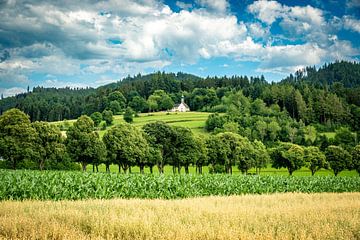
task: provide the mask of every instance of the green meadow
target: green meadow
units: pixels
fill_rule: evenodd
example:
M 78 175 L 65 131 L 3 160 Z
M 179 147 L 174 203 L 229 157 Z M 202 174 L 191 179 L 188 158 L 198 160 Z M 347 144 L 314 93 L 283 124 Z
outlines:
M 182 112 L 184 113 L 176 112 L 155 112 L 153 113 L 142 113 L 135 117 L 134 116 L 134 121 L 132 124 L 138 127 L 141 127 L 147 123 L 159 121 L 162 121 L 170 125 L 175 126 L 181 126 L 190 128 L 194 134 L 208 135 L 204 128 L 206 120 L 211 113 L 205 112 Z M 123 115 L 114 115 L 114 120 L 112 125 L 126 122 L 123 119 Z M 102 137 L 107 130 L 98 130 L 100 136 Z M 59 126 L 64 124 L 64 120 L 59 122 L 51 122 Z M 72 124 L 77 120 L 65 120 L 68 124 Z M 107 127 L 108 130 L 111 126 Z

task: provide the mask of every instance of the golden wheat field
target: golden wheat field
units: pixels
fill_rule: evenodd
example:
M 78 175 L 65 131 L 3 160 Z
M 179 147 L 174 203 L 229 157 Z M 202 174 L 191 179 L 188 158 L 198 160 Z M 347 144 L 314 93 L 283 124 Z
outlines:
M 5 239 L 360 239 L 360 193 L 325 193 L 317 194 L 287 193 L 285 194 L 233 196 L 229 197 L 209 197 L 175 200 L 125 200 L 121 199 L 109 200 L 63 201 L 56 202 L 48 201 L 25 201 L 21 202 L 5 201 L 0 203 L 0 238 Z

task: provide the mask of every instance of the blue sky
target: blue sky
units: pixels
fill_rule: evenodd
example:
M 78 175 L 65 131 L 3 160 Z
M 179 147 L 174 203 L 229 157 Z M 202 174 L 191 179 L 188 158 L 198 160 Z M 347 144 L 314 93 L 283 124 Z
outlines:
M 264 75 L 268 81 L 278 81 L 298 69 L 311 65 L 320 66 L 326 62 L 341 60 L 360 61 L 360 0 L 257 1 L 243 0 L 185 0 L 181 1 L 129 0 L 110 0 L 104 1 L 88 0 L 82 1 L 62 0 L 58 1 L 36 0 L 32 1 L 20 0 L 0 1 L 0 93 L 9 96 L 24 91 L 28 86 L 63 87 L 95 87 L 119 80 L 128 75 L 151 73 L 157 71 L 176 72 L 180 71 L 203 76 L 242 75 L 255 76 Z

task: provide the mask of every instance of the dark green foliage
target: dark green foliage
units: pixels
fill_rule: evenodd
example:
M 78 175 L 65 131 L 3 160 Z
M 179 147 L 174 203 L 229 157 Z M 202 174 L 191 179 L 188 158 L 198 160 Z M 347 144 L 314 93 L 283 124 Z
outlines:
M 65 162 L 68 158 L 65 145 L 64 144 L 64 139 L 61 134 L 60 130 L 54 125 L 50 125 L 49 123 L 45 122 L 34 122 L 31 126 L 35 129 L 36 137 L 34 143 L 34 154 L 33 158 L 35 159 L 38 164 L 38 169 L 43 170 L 46 166 L 46 165 L 50 166 L 57 162 Z
M 104 121 L 105 121 L 108 126 L 110 126 L 112 124 L 113 120 L 113 112 L 110 110 L 104 110 L 102 113 L 102 117 Z
M 210 114 L 205 124 L 205 129 L 208 131 L 212 131 L 216 129 L 217 128 L 222 128 L 223 126 L 226 121 L 224 117 L 219 115 L 220 114 L 214 113 L 216 114 Z
M 134 96 L 130 102 L 129 101 L 129 105 L 134 111 L 139 112 L 143 112 L 148 109 L 148 105 L 146 101 L 143 97 L 139 96 Z
M 340 127 L 342 128 L 337 129 L 336 131 L 335 140 L 335 144 L 340 146 L 345 149 L 349 150 L 353 148 L 354 147 L 356 143 L 356 139 L 355 134 L 351 132 L 348 128 Z
M 256 173 L 259 174 L 260 174 L 260 172 L 261 168 L 265 168 L 270 161 L 270 157 L 265 145 L 260 141 L 256 140 L 252 143 L 254 152 L 253 153 L 254 162 L 254 166 L 256 169 Z
M 103 118 L 101 113 L 99 112 L 95 112 L 91 114 L 90 117 L 93 121 L 95 126 L 95 127 L 100 126 L 98 125 L 102 122 Z
M 326 157 L 324 153 L 320 151 L 321 150 L 317 147 L 312 146 L 310 147 L 306 147 L 304 150 L 304 156 L 305 164 L 310 170 L 312 174 L 313 175 L 314 175 L 316 171 L 320 170 L 322 168 L 328 168 L 327 162 L 326 161 Z
M 287 143 L 279 143 L 278 147 L 277 147 L 271 151 L 271 156 L 273 163 L 272 162 L 272 167 L 277 168 L 283 168 L 281 167 L 287 168 L 290 175 L 295 171 L 299 169 L 305 165 L 304 158 L 304 149 L 300 146 L 295 144 Z
M 212 135 L 208 138 L 207 138 L 205 142 L 207 150 L 207 156 L 209 164 L 214 168 L 215 165 L 219 164 L 223 166 L 224 164 L 223 159 L 221 155 L 221 148 L 222 142 L 221 144 L 220 139 L 213 135 Z
M 196 151 L 196 156 L 195 160 L 196 170 L 197 173 L 202 174 L 202 167 L 208 165 L 208 150 L 206 147 L 206 142 L 203 138 L 199 136 L 195 136 L 195 142 L 196 146 L 194 150 Z
M 160 173 L 163 173 L 163 169 L 165 165 L 170 162 L 176 150 L 174 147 L 174 144 L 176 140 L 176 134 L 174 130 L 168 125 L 160 121 L 156 121 L 158 122 L 145 124 L 143 127 L 143 131 L 147 134 L 147 139 L 151 147 L 160 152 L 161 157 L 157 158 L 157 163 L 156 163 Z
M 109 110 L 110 110 L 115 114 L 119 114 L 117 113 L 121 112 L 122 108 L 119 102 L 115 100 L 113 102 L 112 100 L 109 104 L 109 108 L 108 106 Z
M 163 90 L 155 90 L 155 91 L 148 99 L 148 103 L 147 101 L 150 110 L 170 110 L 174 105 L 174 103 L 170 96 Z
M 175 140 L 173 144 L 173 148 L 175 149 L 173 156 L 171 160 L 171 164 L 175 169 L 177 166 L 179 173 L 182 166 L 185 168 L 185 173 L 188 174 L 189 172 L 189 166 L 196 163 L 197 159 L 199 153 L 197 148 L 198 148 L 196 140 L 191 130 L 185 127 L 175 126 L 173 130 L 175 134 Z
M 226 173 L 226 170 L 224 165 L 218 164 L 213 165 L 209 166 L 209 173 L 212 174 Z
M 34 154 L 34 142 L 36 139 L 36 134 L 30 123 L 29 116 L 17 109 L 12 109 L 7 111 L 2 115 L 0 117 L 0 155 L 2 158 L 10 163 L 13 169 L 17 168 L 18 163 L 26 159 L 31 159 Z
M 120 111 L 125 107 L 126 103 L 126 99 L 120 91 L 113 91 L 115 92 L 111 92 L 108 96 L 109 104 L 109 108 L 115 113 Z M 111 109 L 114 108 L 116 109 Z
M 351 168 L 351 161 L 352 159 L 350 154 L 345 150 L 341 147 L 337 146 L 330 145 L 332 146 L 327 147 L 326 152 L 325 150 L 326 159 L 329 164 L 335 175 L 336 176 L 342 171 L 348 168 Z
M 352 152 L 352 168 L 356 170 L 359 174 L 360 176 L 360 145 L 356 145 L 358 146 L 355 146 Z
M 127 109 L 126 107 L 126 110 L 123 116 L 124 121 L 128 123 L 132 123 L 133 122 L 133 118 L 134 112 L 129 106 Z
M 100 139 L 98 133 L 93 131 L 94 129 L 94 124 L 90 117 L 84 115 L 84 116 L 79 117 L 77 121 L 71 126 L 67 132 L 66 144 L 67 150 L 71 158 L 76 162 L 81 163 L 83 171 L 86 171 L 86 166 L 91 163 L 98 164 L 104 159 L 106 151 L 103 143 Z
M 134 165 L 138 165 L 142 170 L 146 164 L 146 155 L 149 154 L 149 149 L 148 144 L 143 134 L 140 130 L 131 125 L 126 123 L 127 124 L 120 124 L 113 127 L 104 134 L 103 140 L 106 146 L 108 153 L 112 155 L 114 158 L 115 163 L 119 165 L 119 169 L 122 168 L 125 174 L 129 168 Z
M 74 172 L 48 171 L 44 172 L 36 171 L 11 171 L 0 170 L 0 200 L 23 200 L 27 199 L 46 200 L 63 200 L 67 199 L 72 200 L 86 199 L 135 198 L 147 198 L 152 199 L 156 198 L 171 199 L 218 195 L 262 194 L 292 192 L 303 192 L 307 193 L 320 192 L 360 192 L 360 177 L 354 177 L 294 177 L 264 176 L 222 175 L 224 174 L 208 175 L 173 175 L 125 174 L 121 175 L 117 174 L 101 174 Z

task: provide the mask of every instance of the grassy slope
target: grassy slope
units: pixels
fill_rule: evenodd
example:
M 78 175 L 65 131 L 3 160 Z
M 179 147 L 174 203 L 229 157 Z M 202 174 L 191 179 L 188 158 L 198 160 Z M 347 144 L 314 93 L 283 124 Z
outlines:
M 177 126 L 181 126 L 190 128 L 194 133 L 199 134 L 209 134 L 204 130 L 205 122 L 210 114 L 205 112 L 195 112 L 175 113 L 171 113 L 167 114 L 166 112 L 157 112 L 149 114 L 146 113 L 140 114 L 139 117 L 134 117 L 133 125 L 141 127 L 147 123 L 158 121 L 164 121 L 170 125 Z M 114 118 L 114 125 L 125 122 L 122 115 L 115 115 Z M 100 134 L 102 135 L 104 131 L 101 131 Z
M 122 200 L 118 199 L 110 200 L 62 201 L 57 202 L 45 201 L 25 201 L 21 202 L 11 201 L 2 202 L 0 206 L 0 238 L 7 239 L 128 239 L 292 239 L 360 239 L 360 193 L 347 193 L 337 194 L 331 193 L 313 194 L 287 193 L 285 194 L 233 196 L 229 197 L 210 197 L 176 200 Z
M 171 113 L 167 114 L 166 112 L 156 112 L 154 113 L 143 113 L 138 116 L 140 117 L 134 117 L 134 121 L 132 124 L 136 126 L 141 127 L 147 123 L 152 122 L 159 121 L 163 121 L 169 124 L 168 125 L 189 127 L 195 134 L 200 134 L 204 135 L 209 134 L 204 130 L 206 120 L 211 113 L 203 112 L 195 112 L 175 113 Z M 123 116 L 121 115 L 115 115 L 113 125 L 119 124 L 120 123 L 124 123 Z M 107 130 L 99 131 L 100 136 L 103 136 L 106 131 Z M 68 124 L 73 124 L 76 120 L 67 120 Z M 63 124 L 63 120 L 59 122 L 51 122 L 57 125 Z

